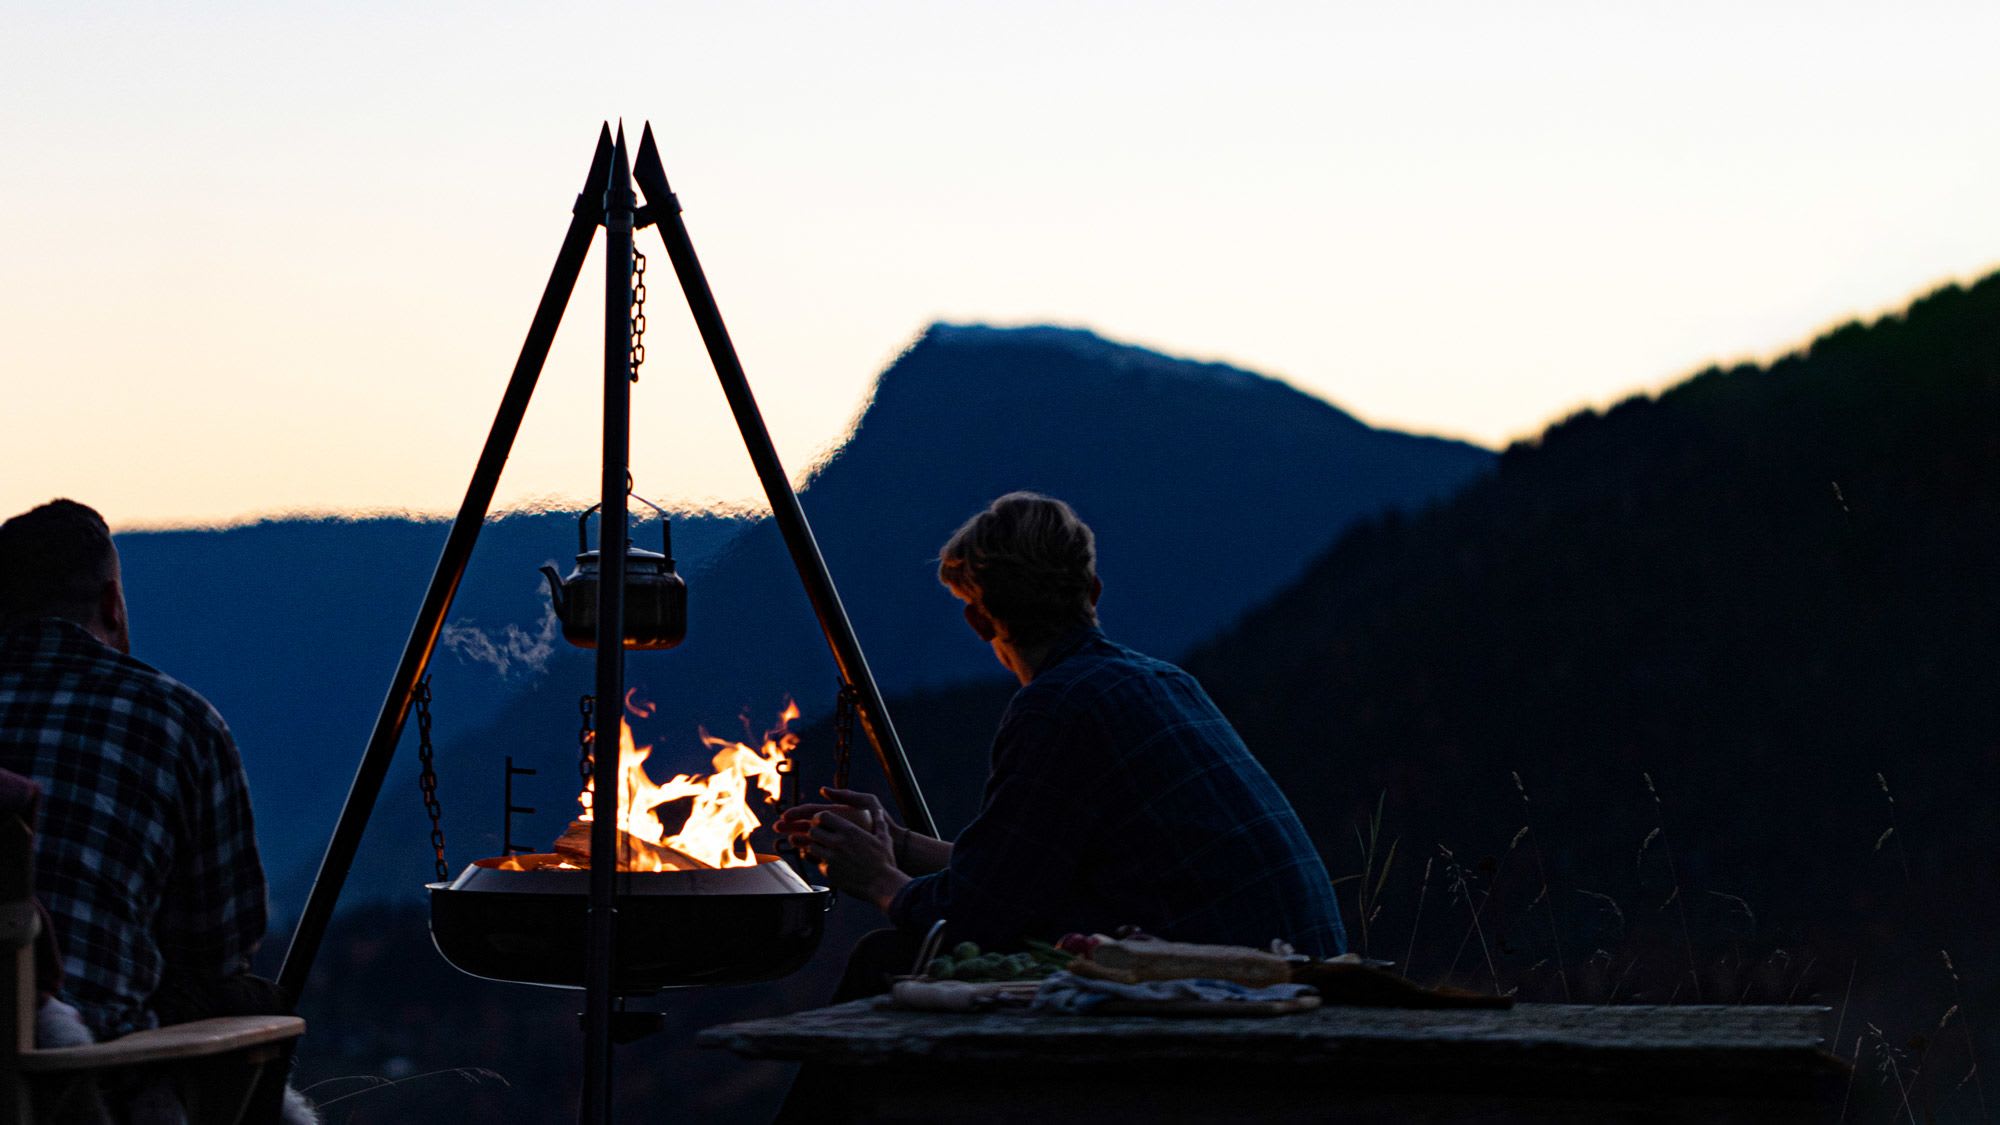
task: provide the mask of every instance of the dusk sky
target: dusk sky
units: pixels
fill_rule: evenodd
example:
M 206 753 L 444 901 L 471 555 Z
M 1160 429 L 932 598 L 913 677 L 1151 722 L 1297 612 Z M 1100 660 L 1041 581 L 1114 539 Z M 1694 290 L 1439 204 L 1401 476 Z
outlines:
M 0 310 L 4 310 L 0 509 L 8 514 L 60 494 L 94 503 L 119 527 L 227 520 L 294 510 L 455 509 L 553 258 L 601 120 L 652 121 L 692 233 L 788 467 L 800 474 L 850 426 L 874 377 L 929 321 L 1054 322 L 1277 375 L 1372 422 L 1502 445 L 1574 409 L 1661 387 L 1711 362 L 1772 357 L 1826 327 L 2000 265 L 2000 7 L 1989 3 L 1021 3 L 408 4 L 11 4 L 0 37 Z M 633 396 L 639 491 L 677 505 L 754 501 L 756 486 L 655 235 L 639 240 L 652 257 L 649 361 Z M 601 265 L 592 258 L 501 490 L 503 504 L 581 496 L 594 490 Z

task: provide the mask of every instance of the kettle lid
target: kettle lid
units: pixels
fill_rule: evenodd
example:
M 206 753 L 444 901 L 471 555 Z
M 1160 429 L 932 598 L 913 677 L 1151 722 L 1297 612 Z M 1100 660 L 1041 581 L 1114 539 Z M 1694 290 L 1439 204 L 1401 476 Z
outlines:
M 628 543 L 625 557 L 628 567 L 643 573 L 657 573 L 670 569 L 671 563 L 664 554 L 642 548 Z M 578 554 L 575 559 L 579 568 L 593 572 L 600 568 L 600 549 L 593 548 Z

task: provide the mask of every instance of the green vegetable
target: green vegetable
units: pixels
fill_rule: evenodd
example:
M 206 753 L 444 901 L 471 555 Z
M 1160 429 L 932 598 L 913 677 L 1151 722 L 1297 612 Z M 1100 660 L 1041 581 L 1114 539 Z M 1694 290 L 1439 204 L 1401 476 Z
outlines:
M 1029 951 L 1006 954 L 995 952 L 976 953 L 969 958 L 954 955 L 978 949 L 970 942 L 961 944 L 953 950 L 954 956 L 939 956 L 930 963 L 928 974 L 931 978 L 981 982 L 1003 982 L 1021 980 L 1037 980 L 1050 975 L 1061 967 L 1062 961 L 1044 960 L 1045 954 Z
M 969 961 L 981 956 L 981 951 L 977 944 L 967 941 L 956 945 L 951 952 L 952 957 L 960 961 Z

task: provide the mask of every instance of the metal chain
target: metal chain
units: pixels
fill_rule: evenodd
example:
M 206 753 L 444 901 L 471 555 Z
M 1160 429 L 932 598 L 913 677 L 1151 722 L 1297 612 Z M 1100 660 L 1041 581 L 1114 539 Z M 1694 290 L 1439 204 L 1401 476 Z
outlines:
M 779 795 L 774 803 L 780 818 L 799 803 L 798 783 L 799 775 L 790 756 L 780 757 L 777 767 L 779 774 Z M 797 851 L 790 836 L 775 835 L 772 846 L 773 850 L 780 855 L 796 855 Z
M 594 694 L 583 694 L 578 702 L 581 721 L 578 737 L 580 752 L 578 771 L 581 782 L 586 788 L 590 787 L 593 774 L 593 762 L 592 749 L 595 728 L 594 709 Z
M 430 679 L 427 675 L 413 689 L 413 700 L 419 735 L 420 785 L 426 810 L 432 825 L 431 842 L 434 850 L 436 874 L 439 881 L 448 881 L 449 873 L 445 857 L 445 841 L 441 826 L 441 806 L 437 796 L 437 778 L 434 766 L 432 728 Z
M 779 775 L 779 795 L 773 803 L 781 813 L 789 810 L 798 803 L 798 777 L 795 764 L 788 751 L 780 756 L 776 764 L 776 769 Z
M 834 780 L 834 788 L 846 789 L 849 785 L 853 729 L 858 700 L 858 692 L 853 686 L 843 684 L 837 699 L 835 722 L 836 728 L 836 758 Z
M 645 281 L 647 258 L 635 246 L 633 250 L 633 277 L 631 317 L 630 376 L 632 383 L 639 380 L 639 371 L 646 358 L 644 339 L 647 323 L 645 313 L 646 290 Z

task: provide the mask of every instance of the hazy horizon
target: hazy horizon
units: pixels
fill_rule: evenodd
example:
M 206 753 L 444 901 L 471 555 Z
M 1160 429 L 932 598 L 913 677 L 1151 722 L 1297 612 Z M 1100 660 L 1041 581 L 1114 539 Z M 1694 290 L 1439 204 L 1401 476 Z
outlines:
M 1656 394 L 1713 365 L 1726 368 L 1745 363 L 1762 364 L 1804 349 L 1812 340 L 1846 322 L 1868 323 L 1896 313 L 1923 295 L 1953 284 L 1971 284 L 1977 277 L 1942 279 L 1869 311 L 1834 317 L 1801 339 L 1732 357 L 1721 357 L 1656 382 L 1578 404 L 1521 433 L 1492 445 L 1461 435 L 1400 427 L 1366 418 L 1313 388 L 1272 372 L 1256 372 L 1353 415 L 1373 427 L 1462 441 L 1498 452 L 1514 441 L 1533 440 L 1548 426 L 1583 410 L 1601 410 L 1631 396 Z M 462 493 L 435 507 L 389 506 L 348 507 L 282 506 L 208 518 L 170 517 L 122 520 L 110 511 L 105 513 L 117 533 L 195 530 L 221 530 L 277 520 L 362 520 L 383 518 L 446 522 L 455 516 Z M 767 517 L 770 509 L 760 493 L 754 496 L 693 500 L 677 498 L 660 502 L 670 513 L 755 518 Z M 552 511 L 577 511 L 596 502 L 596 495 L 546 493 L 532 496 L 516 493 L 496 502 L 488 518 Z M 838 437 L 800 464 L 787 463 L 795 489 L 806 484 L 852 437 L 873 396 L 877 372 Z M 1178 355 L 1132 341 L 1113 339 L 1087 326 L 1070 323 L 1040 322 L 1011 325 L 971 322 L 1001 328 L 1057 326 L 1091 332 L 1111 344 L 1144 347 L 1175 359 L 1230 363 L 1207 355 Z M 461 484 L 470 477 L 477 449 L 468 452 Z M 740 440 L 731 425 L 726 436 L 731 443 Z M 645 436 L 635 431 L 635 450 Z M 498 407 L 499 387 L 490 406 Z M 634 519 L 651 518 L 635 512 Z
M 1958 3 L 1622 7 L 1553 0 L 1498 7 L 1454 0 L 1408 5 L 1019 3 L 946 7 L 887 0 L 828 8 L 779 0 L 603 7 L 590 18 L 524 3 L 411 6 L 364 3 L 30 6 L 0 47 L 12 83 L 0 104 L 8 330 L 1 507 L 14 511 L 58 493 L 90 499 L 122 525 L 215 522 L 281 509 L 450 511 L 455 506 L 546 277 L 601 120 L 651 121 L 694 239 L 787 467 L 799 474 L 845 432 L 873 377 L 931 321 L 1084 324 L 1109 337 L 1281 377 L 1375 425 L 1502 446 L 1578 409 L 1658 388 L 1710 364 L 1772 356 L 1838 323 L 1999 266 L 2000 76 L 1987 62 L 2000 8 Z M 653 263 L 647 368 L 634 396 L 640 491 L 676 505 L 755 502 L 758 490 L 654 235 L 640 234 Z M 592 256 L 503 483 L 500 501 L 589 493 L 595 476 L 598 258 Z

